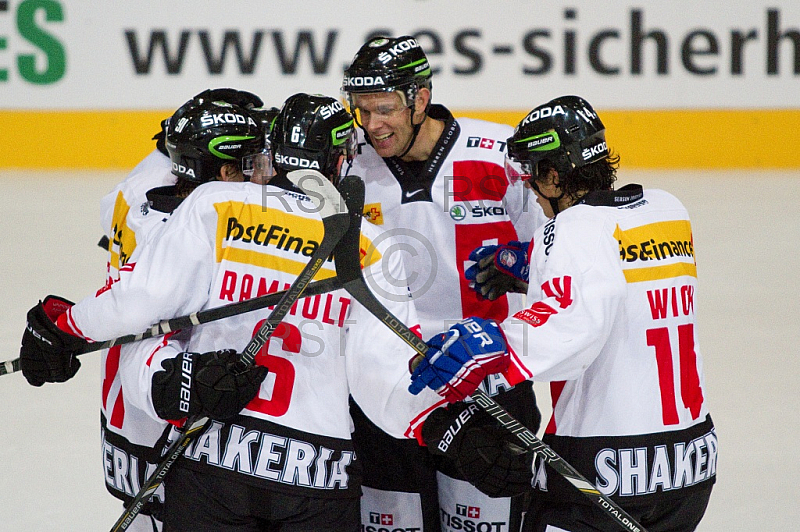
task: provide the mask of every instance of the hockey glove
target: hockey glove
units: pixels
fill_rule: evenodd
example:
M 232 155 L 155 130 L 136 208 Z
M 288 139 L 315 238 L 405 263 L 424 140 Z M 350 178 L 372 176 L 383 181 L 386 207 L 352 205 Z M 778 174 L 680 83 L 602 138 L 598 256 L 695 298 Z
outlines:
M 58 317 L 69 309 L 74 303 L 57 296 L 50 295 L 27 312 L 27 324 L 22 338 L 20 352 L 20 367 L 29 384 L 39 387 L 48 382 L 65 382 L 74 376 L 81 365 L 77 357 L 78 350 L 88 343 L 84 339 L 74 336 L 58 328 L 55 323 Z
M 181 353 L 162 362 L 163 370 L 155 373 L 152 378 L 152 395 L 153 405 L 158 416 L 166 420 L 178 420 L 186 417 L 198 415 L 224 420 L 235 416 L 255 397 L 269 370 L 262 366 L 249 366 L 242 371 L 237 364 L 239 356 L 235 350 L 222 350 L 202 354 L 187 352 Z
M 527 293 L 528 285 L 529 267 L 527 255 L 528 243 L 517 241 L 512 241 L 505 245 L 496 245 L 484 246 L 477 248 L 471 252 L 469 259 L 476 262 L 465 271 L 465 278 L 470 282 L 469 286 L 483 299 L 494 300 L 509 292 Z
M 443 456 L 451 460 L 464 478 L 483 493 L 492 497 L 510 497 L 531 490 L 533 455 L 524 448 L 514 435 L 499 425 L 497 421 L 485 412 L 474 403 L 461 402 L 434 410 L 424 423 L 422 430 L 423 440 L 432 454 Z
M 462 400 L 473 392 L 486 376 L 504 371 L 508 365 L 510 360 L 504 335 L 495 321 L 473 317 L 453 325 L 448 331 L 435 336 L 427 342 L 429 349 L 416 368 L 412 368 L 412 382 L 408 390 L 415 395 L 421 392 L 426 386 L 432 389 L 451 403 Z

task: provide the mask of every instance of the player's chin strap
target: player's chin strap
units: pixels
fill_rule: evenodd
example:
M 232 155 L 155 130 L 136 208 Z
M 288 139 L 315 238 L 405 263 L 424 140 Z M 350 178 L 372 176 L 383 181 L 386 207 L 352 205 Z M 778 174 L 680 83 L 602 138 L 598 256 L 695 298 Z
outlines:
M 562 192 L 557 198 L 549 197 L 543 194 L 537 184 L 535 179 L 530 179 L 528 182 L 535 191 L 543 198 L 547 200 L 550 204 L 555 217 L 560 212 L 559 201 L 565 196 L 565 191 L 562 190 Z
M 412 135 L 407 147 L 406 148 L 403 153 L 398 156 L 398 158 L 404 157 L 410 150 L 413 146 L 416 140 L 422 125 L 428 116 L 427 109 L 424 111 L 423 118 L 420 123 L 415 125 L 413 122 L 414 110 L 412 105 L 411 110 L 411 117 L 410 117 L 412 128 Z

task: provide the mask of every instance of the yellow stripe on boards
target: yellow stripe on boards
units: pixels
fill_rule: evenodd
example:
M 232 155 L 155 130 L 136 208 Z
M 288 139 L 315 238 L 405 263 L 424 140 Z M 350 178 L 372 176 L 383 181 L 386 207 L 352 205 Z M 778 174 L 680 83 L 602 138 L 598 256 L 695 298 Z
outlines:
M 598 111 L 608 130 L 607 138 L 611 148 L 621 155 L 623 168 L 662 169 L 800 169 L 800 156 L 796 153 L 800 142 L 800 109 L 728 110 L 602 110 Z M 0 151 L 0 169 L 131 169 L 154 148 L 153 135 L 159 131 L 160 121 L 170 115 L 173 110 L 33 111 L 0 110 L 0 120 L 13 146 Z M 531 101 L 531 108 L 510 111 L 453 110 L 455 115 L 499 122 L 515 126 L 530 109 L 541 102 Z
M 800 169 L 800 156 L 797 151 L 800 141 L 800 109 L 756 110 L 608 110 L 596 109 L 607 130 L 607 140 L 610 148 L 621 156 L 621 168 L 664 169 Z M 530 109 L 519 111 L 482 111 L 458 112 L 455 116 L 467 116 L 516 126 Z M 541 102 L 531 101 L 531 109 Z

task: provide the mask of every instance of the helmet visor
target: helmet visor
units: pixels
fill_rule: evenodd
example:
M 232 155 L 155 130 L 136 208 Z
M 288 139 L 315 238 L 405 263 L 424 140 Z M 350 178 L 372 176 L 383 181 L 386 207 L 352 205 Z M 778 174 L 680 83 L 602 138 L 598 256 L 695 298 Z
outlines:
M 273 175 L 273 171 L 271 151 L 267 146 L 262 152 L 244 157 L 241 163 L 243 174 L 247 177 L 249 181 L 259 184 L 266 184 Z
M 514 185 L 520 182 L 527 181 L 533 177 L 535 177 L 533 165 L 530 161 L 526 160 L 520 161 L 517 160 L 507 153 L 505 159 L 505 163 L 504 165 L 506 178 L 511 185 Z

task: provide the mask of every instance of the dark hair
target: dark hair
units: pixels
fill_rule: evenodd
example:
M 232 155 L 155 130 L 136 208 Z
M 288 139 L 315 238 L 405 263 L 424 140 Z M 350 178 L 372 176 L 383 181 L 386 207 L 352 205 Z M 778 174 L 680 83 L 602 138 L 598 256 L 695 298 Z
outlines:
M 571 170 L 565 176 L 559 176 L 559 185 L 565 196 L 570 198 L 574 201 L 578 201 L 588 192 L 599 190 L 609 190 L 613 188 L 620 159 L 619 155 L 610 150 L 608 157 Z

